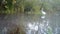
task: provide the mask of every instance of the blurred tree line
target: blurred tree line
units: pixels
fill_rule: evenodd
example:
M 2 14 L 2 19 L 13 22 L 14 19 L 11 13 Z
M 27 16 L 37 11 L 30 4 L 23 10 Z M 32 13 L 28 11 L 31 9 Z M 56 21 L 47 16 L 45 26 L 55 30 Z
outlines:
M 13 13 L 14 7 L 14 1 L 16 0 L 0 0 L 0 14 L 9 14 L 10 12 Z
M 2 13 L 9 14 L 20 13 L 18 14 L 22 13 L 35 14 L 41 14 L 41 11 L 40 11 L 42 7 L 46 10 L 49 11 L 56 11 L 56 7 L 58 11 L 60 9 L 58 8 L 60 4 L 59 2 L 60 2 L 59 0 L 0 0 L 0 15 L 1 13 L 4 14 Z
M 40 5 L 38 1 L 39 0 L 0 0 L 0 14 L 4 14 L 2 13 L 6 14 L 10 14 L 19 13 L 24 13 L 33 14 L 37 12 L 37 15 L 39 13 L 40 15 Z

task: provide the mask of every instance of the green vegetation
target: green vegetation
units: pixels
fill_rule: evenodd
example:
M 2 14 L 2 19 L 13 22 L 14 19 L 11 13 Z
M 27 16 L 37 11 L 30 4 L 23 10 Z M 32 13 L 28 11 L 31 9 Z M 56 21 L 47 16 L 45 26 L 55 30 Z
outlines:
M 52 31 L 52 29 L 50 27 L 46 30 L 48 30 L 47 33 L 49 34 L 53 34 Z
M 57 5 L 60 5 L 60 3 L 59 3 L 60 1 L 59 0 L 51 0 L 50 2 L 49 0 L 0 0 L 0 13 L 5 13 L 5 14 L 13 14 L 13 13 L 28 13 L 28 14 L 41 14 L 41 11 L 40 10 L 43 7 L 45 10 L 48 10 L 48 11 L 55 11 L 56 10 L 56 7 L 58 10 L 59 8 L 57 8 L 58 7 Z M 27 11 L 26 9 L 28 9 Z M 30 8 L 29 8 L 30 7 Z M 26 11 L 25 11 L 26 10 Z
M 0 8 L 0 13 L 5 14 L 9 14 L 11 12 L 12 14 L 14 6 L 13 2 L 12 4 L 13 0 L 2 0 L 0 3 L 1 3 Z
M 28 0 L 3 0 L 3 1 L 1 1 L 1 5 L 0 5 L 0 14 L 1 12 L 6 14 L 15 13 L 17 12 L 17 13 L 21 13 L 22 12 L 22 13 L 26 13 L 26 12 L 31 14 L 32 13 L 32 14 L 40 14 L 40 6 L 39 3 L 37 3 L 38 2 L 38 0 L 36 1 L 36 0 L 31 0 L 31 1 L 28 1 Z M 24 11 L 25 9 L 28 8 L 28 10 Z M 30 6 L 31 8 L 29 8 Z M 31 10 L 29 11 L 29 9 Z M 2 5 L 2 7 L 1 6 Z M 4 2 L 3 1 L 4 1 Z M 2 2 L 3 2 L 3 3 Z M 28 7 L 27 6 L 28 6 Z M 3 11 L 3 12 L 2 11 Z M 37 12 L 37 13 L 36 13 Z

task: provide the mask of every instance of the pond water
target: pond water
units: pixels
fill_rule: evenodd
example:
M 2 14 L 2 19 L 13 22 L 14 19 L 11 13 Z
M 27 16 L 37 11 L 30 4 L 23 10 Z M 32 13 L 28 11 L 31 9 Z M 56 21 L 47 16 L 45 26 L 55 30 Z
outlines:
M 39 15 L 31 14 L 27 14 L 13 15 L 5 15 L 7 16 L 1 15 L 0 18 L 0 34 L 7 34 L 7 32 L 13 28 L 17 27 L 15 26 L 17 25 L 22 27 L 23 31 L 27 34 L 60 34 L 60 11 L 55 12 L 52 14 L 51 12 L 50 14 L 47 12 L 43 11 L 43 8 L 42 11 L 41 11 L 43 15 Z

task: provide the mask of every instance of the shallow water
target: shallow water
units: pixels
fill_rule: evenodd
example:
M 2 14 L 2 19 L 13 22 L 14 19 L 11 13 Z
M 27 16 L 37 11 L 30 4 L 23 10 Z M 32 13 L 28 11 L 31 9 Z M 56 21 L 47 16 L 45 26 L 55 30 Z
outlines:
M 33 15 L 29 14 L 25 14 L 15 15 L 5 15 L 7 16 L 2 15 L 0 18 L 0 33 L 3 34 L 8 34 L 6 32 L 15 27 L 16 27 L 16 25 L 23 27 L 23 31 L 27 34 L 60 34 L 60 12 L 58 11 L 56 12 L 51 15 L 48 15 L 46 12 L 46 15 L 41 15 L 43 16 L 38 15 L 34 15 L 33 13 Z M 3 16 L 4 16 L 4 17 L 3 18 Z

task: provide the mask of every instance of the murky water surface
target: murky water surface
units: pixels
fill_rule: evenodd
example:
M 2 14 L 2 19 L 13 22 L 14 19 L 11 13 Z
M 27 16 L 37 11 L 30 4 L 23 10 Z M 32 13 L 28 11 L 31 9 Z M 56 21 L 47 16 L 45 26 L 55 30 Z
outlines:
M 1 15 L 0 18 L 0 33 L 3 34 L 7 34 L 8 31 L 13 28 L 17 26 L 15 25 L 18 25 L 22 27 L 23 27 L 23 32 L 24 30 L 26 34 L 60 34 L 60 12 L 58 11 L 54 13 L 49 15 L 49 14 L 43 11 L 42 12 L 43 15 L 36 15 L 32 14 L 34 15 L 30 14 L 26 14 L 14 15 L 5 15 L 7 16 Z

